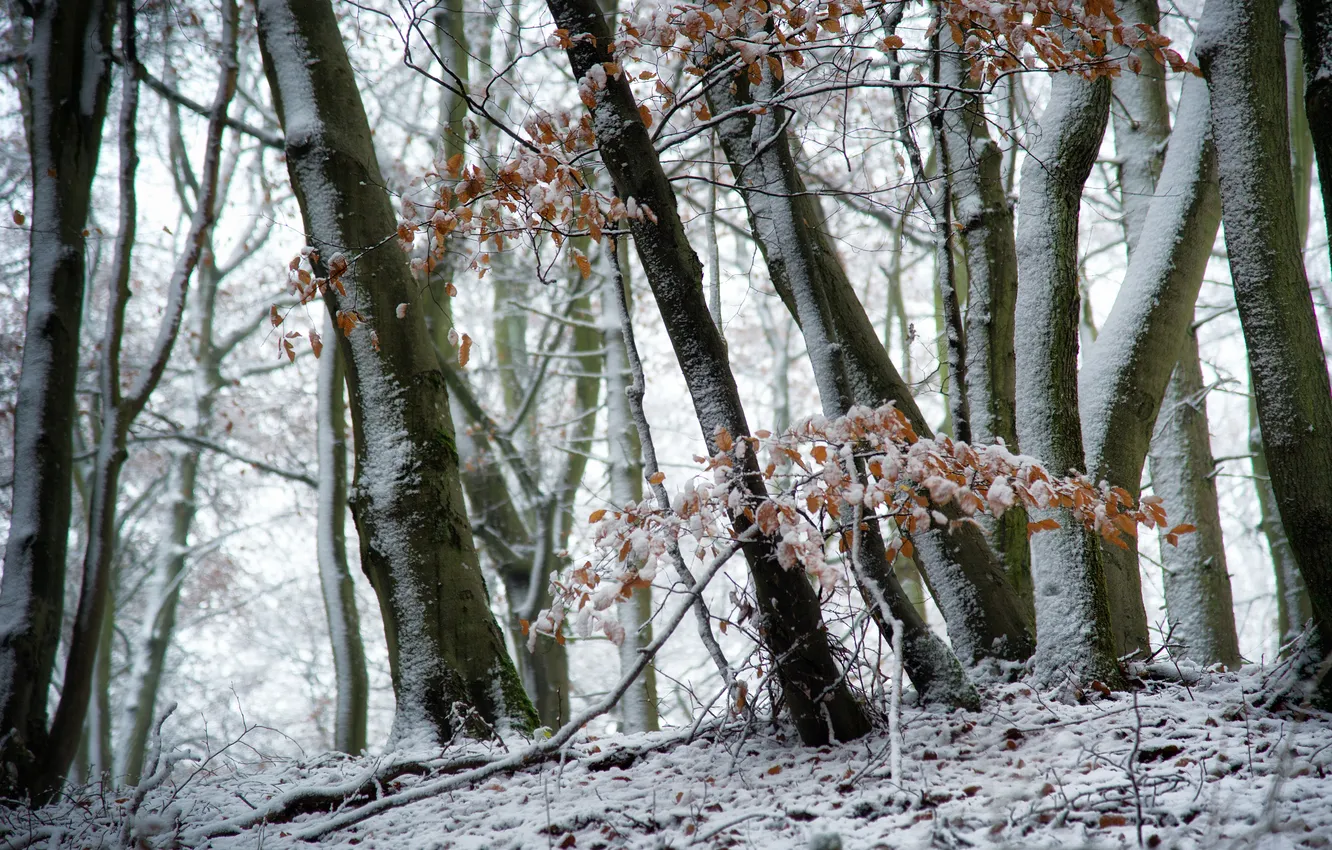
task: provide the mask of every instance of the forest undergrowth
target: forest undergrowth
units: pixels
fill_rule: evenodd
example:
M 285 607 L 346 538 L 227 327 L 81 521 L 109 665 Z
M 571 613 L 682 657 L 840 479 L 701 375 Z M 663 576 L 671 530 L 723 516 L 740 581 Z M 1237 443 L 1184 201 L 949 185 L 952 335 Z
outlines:
M 331 753 L 300 760 L 268 757 L 241 738 L 203 753 L 164 745 L 154 753 L 159 769 L 137 789 L 72 788 L 60 801 L 42 809 L 5 811 L 3 847 L 254 848 L 517 848 L 814 847 L 821 848 L 1030 847 L 1324 847 L 1332 843 L 1332 716 L 1273 704 L 1265 697 L 1280 668 L 1251 664 L 1236 672 L 1163 662 L 1135 666 L 1136 689 L 1118 693 L 1069 685 L 1041 691 L 1021 681 L 983 687 L 983 710 L 946 712 L 906 705 L 901 715 L 901 772 L 892 777 L 891 742 L 883 728 L 858 741 L 816 748 L 797 746 L 792 732 L 752 713 L 656 733 L 599 737 L 584 731 L 544 753 L 524 738 L 506 736 L 435 750 L 352 757 Z

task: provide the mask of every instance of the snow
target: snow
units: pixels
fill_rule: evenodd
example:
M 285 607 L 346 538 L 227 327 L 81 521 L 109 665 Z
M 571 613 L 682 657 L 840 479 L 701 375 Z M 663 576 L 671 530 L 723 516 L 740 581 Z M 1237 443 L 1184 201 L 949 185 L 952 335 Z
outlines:
M 145 847 L 200 846 L 225 818 L 244 819 L 270 800 L 331 789 L 369 788 L 379 814 L 317 838 L 318 846 L 337 848 L 617 848 L 762 846 L 867 848 L 1132 846 L 1320 847 L 1332 840 L 1332 777 L 1332 719 L 1268 711 L 1254 697 L 1273 671 L 1254 665 L 1233 673 L 1156 663 L 1140 691 L 1103 697 L 1066 688 L 1038 692 L 1022 682 L 988 687 L 983 711 L 945 713 L 906 706 L 901 721 L 902 775 L 899 783 L 889 780 L 892 743 L 883 731 L 854 743 L 820 748 L 799 747 L 792 732 L 738 719 L 704 725 L 692 740 L 690 728 L 600 739 L 583 733 L 550 758 L 514 771 L 498 772 L 440 793 L 420 794 L 452 768 L 507 755 L 497 742 L 357 759 L 333 754 L 302 760 L 239 761 L 243 748 L 215 754 L 202 770 L 184 765 L 129 818 L 130 795 L 105 795 L 91 786 L 46 809 L 0 815 L 0 834 L 15 847 L 58 834 L 78 846 L 111 846 L 127 821 Z M 260 823 L 208 840 L 209 848 L 304 848 L 330 824 L 331 802 L 286 822 Z M 367 800 L 337 805 L 344 815 Z M 511 738 L 506 749 L 516 754 L 524 742 Z

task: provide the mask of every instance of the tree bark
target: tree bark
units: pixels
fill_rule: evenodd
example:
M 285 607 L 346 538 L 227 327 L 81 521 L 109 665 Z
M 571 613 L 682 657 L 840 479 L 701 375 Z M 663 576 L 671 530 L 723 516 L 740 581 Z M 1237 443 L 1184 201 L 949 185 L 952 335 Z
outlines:
M 43 0 L 32 4 L 33 33 L 27 54 L 30 174 L 33 182 L 28 303 L 15 420 L 12 507 L 0 596 L 0 784 L 5 796 L 33 795 L 48 755 L 47 702 L 61 626 L 71 505 L 72 430 L 77 412 L 75 392 L 85 279 L 84 237 L 110 87 L 109 61 L 115 4 L 107 0 Z
M 1150 449 L 1153 492 L 1163 498 L 1175 521 L 1196 525 L 1196 532 L 1180 536 L 1176 545 L 1166 540 L 1169 527 L 1160 528 L 1163 581 L 1171 643 L 1183 647 L 1179 654 L 1206 666 L 1220 662 L 1235 669 L 1241 662 L 1233 610 L 1233 599 L 1222 536 L 1206 410 L 1206 395 L 1198 352 L 1196 332 L 1190 331 L 1167 389 Z
M 1077 373 L 1079 298 L 1077 262 L 1079 205 L 1083 187 L 1094 163 L 1108 116 L 1111 87 L 1106 77 L 1092 83 L 1072 74 L 1054 75 L 1049 103 L 1041 119 L 1041 133 L 1022 169 L 1017 252 L 1020 275 L 1016 310 L 1025 328 L 1017 345 L 1017 428 L 1022 451 L 1041 460 L 1052 474 L 1063 475 L 1085 469 L 1078 408 Z M 1085 528 L 1069 509 L 1039 508 L 1031 511 L 1034 521 L 1056 520 L 1060 527 L 1031 537 L 1031 558 L 1037 618 L 1036 674 L 1040 680 L 1051 683 L 1070 673 L 1080 679 L 1096 679 L 1112 687 L 1123 685 L 1115 651 L 1099 535 Z
M 338 330 L 331 315 L 325 318 L 323 337 L 328 342 L 319 362 L 317 444 L 319 467 L 317 534 L 317 555 L 320 583 L 329 628 L 336 683 L 336 701 L 333 749 L 355 755 L 365 749 L 369 682 L 352 577 L 347 564 L 345 529 L 347 506 L 347 453 L 344 408 L 345 371 L 337 341 Z
M 1001 440 L 1017 452 L 1015 397 L 1015 312 L 1018 277 L 1013 217 L 1002 179 L 1002 152 L 990 136 L 980 94 L 967 94 L 959 104 L 945 111 L 945 142 L 948 149 L 954 201 L 968 279 L 966 315 L 967 385 L 972 440 L 981 445 Z M 982 519 L 1003 562 L 1010 583 L 1031 622 L 1035 621 L 1026 510 L 1016 505 L 997 520 Z M 965 85 L 968 77 L 962 57 L 950 50 L 941 57 L 942 82 L 957 86 Z
M 258 6 L 259 35 L 265 70 L 284 129 L 288 168 L 311 242 L 325 260 L 349 251 L 345 299 L 330 285 L 325 292 L 331 312 L 356 309 L 362 320 L 338 341 L 345 359 L 355 442 L 355 479 L 350 503 L 360 536 L 362 565 L 376 591 L 384 621 L 397 706 L 392 735 L 393 742 L 443 742 L 452 738 L 455 703 L 471 708 L 489 723 L 529 729 L 537 722 L 491 612 L 464 505 L 447 389 L 424 319 L 423 297 L 393 236 L 397 226 L 372 145 L 370 130 L 331 5 L 325 0 L 262 0 Z
M 647 206 L 654 215 L 629 220 L 629 227 L 688 387 L 709 453 L 718 452 L 717 433 L 724 428 L 739 443 L 750 433 L 722 339 L 712 321 L 704 295 L 702 267 L 685 236 L 674 193 L 661 165 L 623 73 L 608 78 L 606 86 L 597 90 L 592 112 L 601 154 L 618 196 Z M 850 693 L 833 658 L 815 593 L 803 575 L 784 570 L 777 561 L 774 540 L 762 538 L 744 546 L 762 616 L 761 627 L 776 667 L 786 703 L 802 740 L 811 745 L 859 737 L 869 730 L 868 718 Z M 594 0 L 547 0 L 556 24 L 570 33 L 575 43 L 566 51 L 576 79 L 582 81 L 592 67 L 611 60 L 612 35 Z M 734 469 L 754 503 L 767 496 L 753 452 L 746 452 Z M 732 517 L 737 533 L 743 533 L 750 525 L 739 512 Z
M 1328 232 L 1332 234 L 1332 6 L 1324 0 L 1297 0 L 1296 4 L 1304 64 L 1304 110 L 1313 142 Z M 1329 240 L 1329 251 L 1332 256 L 1332 240 Z M 1304 216 L 1307 223 L 1307 198 Z
M 1110 314 L 1085 357 L 1078 383 L 1087 472 L 1093 481 L 1107 480 L 1138 498 L 1142 473 L 1158 412 L 1175 363 L 1179 360 L 1220 220 L 1220 202 L 1210 124 L 1210 102 L 1206 84 L 1198 78 L 1187 78 L 1159 187 L 1139 228 L 1141 235 L 1130 254 L 1129 266 Z M 1119 655 L 1149 651 L 1148 624 L 1142 596 L 1136 543 L 1130 540 L 1129 549 L 1102 547 L 1116 651 Z M 1125 188 L 1125 205 L 1131 203 Z
M 1121 73 L 1112 83 L 1113 100 L 1111 114 L 1118 163 L 1119 189 L 1123 216 L 1122 224 L 1131 254 L 1142 233 L 1163 167 L 1171 134 L 1165 79 L 1167 73 L 1150 49 L 1138 48 L 1132 52 L 1142 65 L 1137 73 Z M 1159 30 L 1160 14 L 1157 0 L 1126 0 L 1118 5 L 1125 28 L 1140 24 Z
M 1332 525 L 1332 393 L 1303 262 L 1293 198 L 1284 72 L 1281 65 L 1282 41 L 1277 0 L 1212 0 L 1221 11 L 1198 35 L 1198 53 L 1213 96 L 1213 124 L 1217 147 L 1228 254 L 1235 294 L 1248 350 L 1264 448 L 1274 494 L 1286 534 L 1308 590 L 1322 651 L 1332 648 L 1332 536 L 1326 532 Z M 1324 677 L 1322 697 L 1332 702 L 1332 677 Z

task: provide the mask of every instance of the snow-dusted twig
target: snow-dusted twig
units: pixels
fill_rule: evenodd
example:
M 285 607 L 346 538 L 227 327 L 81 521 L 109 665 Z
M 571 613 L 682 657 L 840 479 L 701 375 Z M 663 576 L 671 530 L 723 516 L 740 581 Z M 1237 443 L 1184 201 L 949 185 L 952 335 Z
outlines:
M 134 836 L 137 816 L 148 794 L 165 783 L 178 762 L 194 758 L 186 753 L 171 754 L 163 752 L 162 735 L 162 727 L 177 707 L 177 703 L 172 702 L 159 717 L 153 728 L 151 739 L 151 750 L 143 772 L 145 776 L 136 786 L 127 806 L 118 837 L 118 846 L 127 849 L 133 847 L 132 840 Z

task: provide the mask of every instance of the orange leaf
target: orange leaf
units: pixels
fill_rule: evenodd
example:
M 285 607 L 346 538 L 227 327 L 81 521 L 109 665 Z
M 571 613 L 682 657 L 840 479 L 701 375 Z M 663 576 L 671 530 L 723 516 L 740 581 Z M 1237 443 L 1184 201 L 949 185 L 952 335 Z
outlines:
M 1197 530 L 1196 526 L 1188 523 L 1180 524 L 1171 529 L 1169 533 L 1172 535 L 1178 535 L 1196 532 Z
M 724 426 L 718 429 L 716 436 L 716 443 L 721 451 L 730 452 L 734 445 L 732 435 Z
M 458 353 L 458 364 L 460 368 L 465 368 L 470 358 L 470 352 L 472 341 L 469 335 L 465 333 L 461 335 Z
M 640 117 L 646 128 L 651 129 L 653 122 L 653 118 L 650 111 L 646 105 L 639 105 L 639 111 Z
M 827 447 L 823 445 L 816 445 L 811 449 L 811 454 L 814 459 L 821 464 L 826 462 L 828 454 Z
M 270 306 L 270 320 L 273 326 L 276 327 L 281 325 L 283 321 L 283 317 L 279 314 L 277 306 L 274 304 Z
M 317 359 L 321 356 L 323 346 L 321 338 L 319 334 L 315 330 L 311 329 L 308 334 L 309 340 L 314 354 Z
M 648 477 L 649 483 L 655 485 L 663 483 L 666 477 L 663 471 L 658 470 Z
M 599 509 L 592 512 L 589 517 L 588 522 L 593 523 L 599 522 L 603 518 L 607 512 L 605 509 Z
M 1060 525 L 1057 521 L 1051 518 L 1048 518 L 1037 522 L 1028 522 L 1027 527 L 1028 535 L 1042 531 L 1058 529 Z
M 583 279 L 590 277 L 592 270 L 591 264 L 586 255 L 579 251 L 573 249 L 572 254 L 575 263 Z
M 904 46 L 904 42 L 902 38 L 894 34 L 886 37 L 882 40 L 881 45 L 883 49 L 890 50 L 900 49 Z
M 914 546 L 910 540 L 903 540 L 900 551 L 902 556 L 908 558 L 913 558 L 914 554 Z
M 26 220 L 24 213 L 16 209 L 12 211 L 12 219 L 16 225 L 22 226 Z

